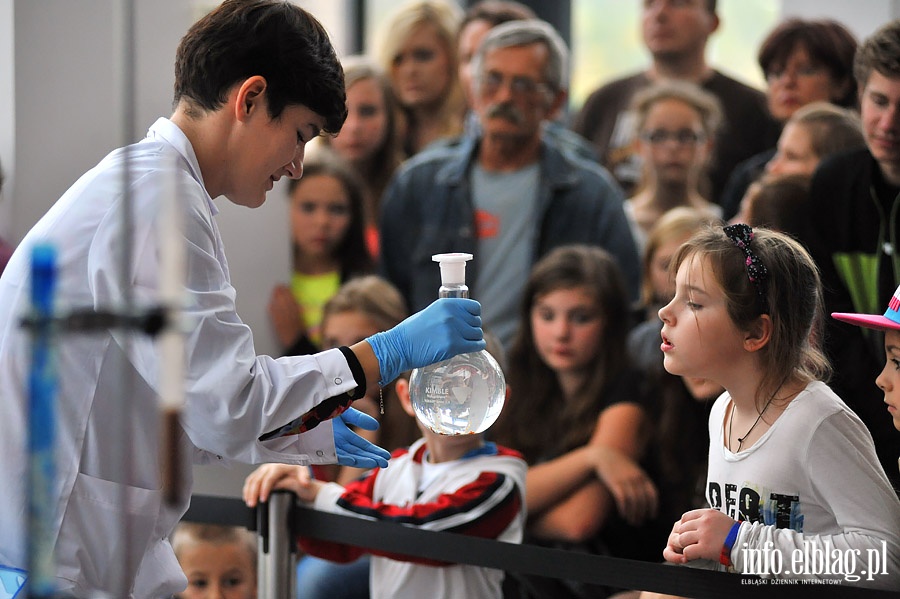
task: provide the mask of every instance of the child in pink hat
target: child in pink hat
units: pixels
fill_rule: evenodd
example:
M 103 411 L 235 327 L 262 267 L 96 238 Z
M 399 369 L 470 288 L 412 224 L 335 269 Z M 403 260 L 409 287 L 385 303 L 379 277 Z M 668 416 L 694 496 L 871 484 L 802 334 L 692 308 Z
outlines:
M 875 383 L 884 393 L 884 401 L 888 407 L 888 411 L 891 415 L 894 427 L 900 430 L 900 287 L 898 287 L 890 300 L 888 307 L 884 315 L 877 315 L 842 313 L 832 313 L 835 319 L 868 328 L 884 331 L 885 335 L 884 342 L 886 360 L 885 367 L 876 379 Z

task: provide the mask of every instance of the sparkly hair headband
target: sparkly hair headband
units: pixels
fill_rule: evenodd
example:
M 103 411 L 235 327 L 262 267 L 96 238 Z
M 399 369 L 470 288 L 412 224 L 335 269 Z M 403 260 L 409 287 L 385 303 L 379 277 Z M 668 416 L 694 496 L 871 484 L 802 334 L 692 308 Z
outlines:
M 767 313 L 766 288 L 767 290 L 768 271 L 766 267 L 750 247 L 754 234 L 750 226 L 743 224 L 735 224 L 724 227 L 724 232 L 727 236 L 745 255 L 745 262 L 748 278 L 755 287 L 758 295 L 759 304 L 761 313 Z

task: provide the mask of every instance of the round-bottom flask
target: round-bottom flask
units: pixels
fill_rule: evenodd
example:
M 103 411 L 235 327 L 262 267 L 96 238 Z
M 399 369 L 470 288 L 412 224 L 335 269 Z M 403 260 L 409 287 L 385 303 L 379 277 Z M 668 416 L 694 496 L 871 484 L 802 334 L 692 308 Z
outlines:
M 450 359 L 413 371 L 410 380 L 410 397 L 417 418 L 434 432 L 446 435 L 456 435 L 482 433 L 493 424 L 499 416 L 505 400 L 506 386 L 502 371 L 494 358 L 485 351 L 457 355 Z
M 416 415 L 420 422 L 435 432 L 444 435 L 457 435 L 482 433 L 498 419 L 504 403 L 506 394 L 506 382 L 499 364 L 491 354 L 483 350 L 478 352 L 466 353 L 413 371 L 410 378 L 410 399 Z M 468 297 L 468 289 L 465 283 L 465 263 L 472 258 L 471 254 L 454 253 L 434 255 L 433 260 L 440 263 L 442 282 L 438 297 Z

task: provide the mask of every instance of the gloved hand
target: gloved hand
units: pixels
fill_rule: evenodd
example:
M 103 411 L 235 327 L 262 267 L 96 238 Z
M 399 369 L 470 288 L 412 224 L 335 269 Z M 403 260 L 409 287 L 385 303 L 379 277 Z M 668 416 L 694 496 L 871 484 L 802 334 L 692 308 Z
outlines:
M 441 298 L 419 312 L 409 317 L 388 331 L 375 334 L 367 339 L 379 363 L 382 387 L 389 383 L 403 372 L 448 359 L 458 354 L 479 351 L 485 348 L 481 323 L 481 306 L 477 301 L 466 298 Z
M 389 452 L 365 439 L 349 429 L 348 425 L 357 426 L 367 430 L 376 430 L 379 426 L 378 421 L 370 416 L 354 408 L 349 408 L 333 420 L 333 432 L 337 458 L 339 464 L 361 468 L 387 467 L 390 456 Z

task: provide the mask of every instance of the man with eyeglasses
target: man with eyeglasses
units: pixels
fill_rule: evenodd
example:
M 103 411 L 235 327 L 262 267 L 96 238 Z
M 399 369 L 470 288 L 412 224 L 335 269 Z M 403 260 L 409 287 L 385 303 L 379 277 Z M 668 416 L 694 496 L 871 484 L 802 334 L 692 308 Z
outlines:
M 508 348 L 516 329 L 520 297 L 532 264 L 555 247 L 569 243 L 584 243 L 599 246 L 610 252 L 621 267 L 633 298 L 637 297 L 639 271 L 637 251 L 624 213 L 622 192 L 602 167 L 546 140 L 543 125 L 565 101 L 568 51 L 557 33 L 544 21 L 533 19 L 508 22 L 489 30 L 473 59 L 472 107 L 479 121 L 478 132 L 455 143 L 430 149 L 416 156 L 401 168 L 384 196 L 381 223 L 383 273 L 401 290 L 412 310 L 433 300 L 440 285 L 439 271 L 430 259 L 434 253 L 467 252 L 475 255 L 468 272 L 472 296 L 481 300 L 483 322 Z
M 717 137 L 709 170 L 710 189 L 705 194 L 710 201 L 719 203 L 728 177 L 735 166 L 745 159 L 775 146 L 780 126 L 768 115 L 764 93 L 725 75 L 707 65 L 705 54 L 708 39 L 719 27 L 720 21 L 716 11 L 717 0 L 642 0 L 642 38 L 652 57 L 652 62 L 646 70 L 605 84 L 590 94 L 573 121 L 572 129 L 594 143 L 601 163 L 609 169 L 629 197 L 635 194 L 641 175 L 640 161 L 633 147 L 634 122 L 628 106 L 636 92 L 662 79 L 684 80 L 695 83 L 718 98 L 723 106 L 724 122 Z

